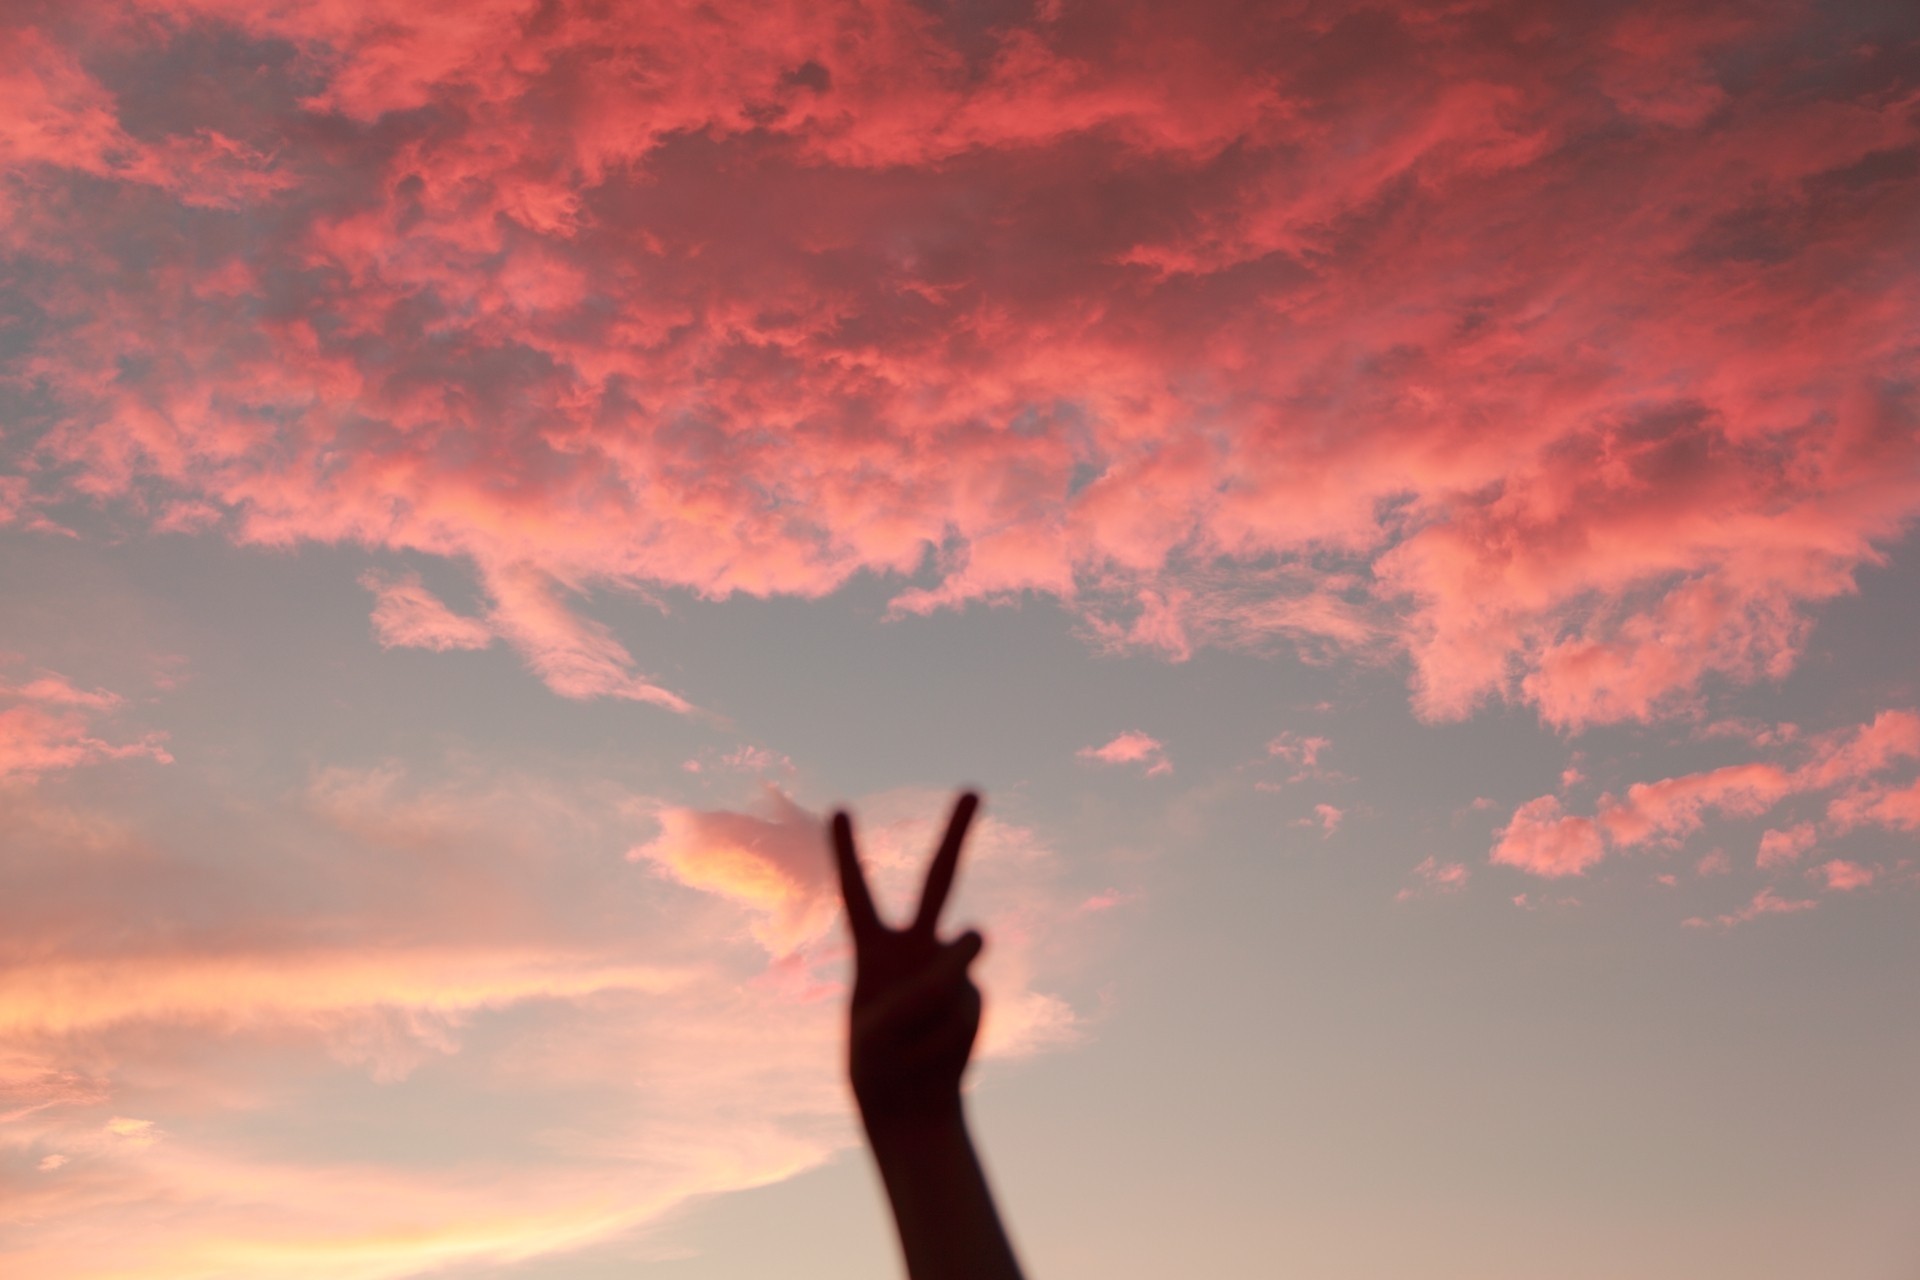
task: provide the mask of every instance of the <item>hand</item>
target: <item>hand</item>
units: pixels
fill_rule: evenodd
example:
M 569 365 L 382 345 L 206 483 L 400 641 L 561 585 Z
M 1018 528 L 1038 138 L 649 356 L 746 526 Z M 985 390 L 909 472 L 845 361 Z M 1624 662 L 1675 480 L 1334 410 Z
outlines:
M 931 863 L 915 919 L 904 931 L 890 928 L 878 917 L 856 850 L 850 817 L 844 810 L 833 814 L 831 836 L 855 948 L 856 974 L 850 1013 L 849 1068 L 854 1093 L 867 1127 L 942 1121 L 959 1113 L 959 1087 L 981 1020 L 982 998 L 967 969 L 983 947 L 982 935 L 972 929 L 945 943 L 936 937 L 935 927 L 953 881 L 965 835 L 979 803 L 978 795 L 967 791 L 958 797 L 945 835 Z

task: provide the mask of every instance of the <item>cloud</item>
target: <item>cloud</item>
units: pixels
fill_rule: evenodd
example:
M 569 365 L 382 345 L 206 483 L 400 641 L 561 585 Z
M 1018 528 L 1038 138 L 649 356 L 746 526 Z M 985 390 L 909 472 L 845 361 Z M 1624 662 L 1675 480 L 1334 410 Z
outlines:
M 725 897 L 757 915 L 752 934 L 777 958 L 818 940 L 831 928 L 839 909 L 837 882 L 825 849 L 825 818 L 800 808 L 780 790 L 769 785 L 762 795 L 763 815 L 666 807 L 657 815 L 662 830 L 655 839 L 630 851 L 629 858 L 647 861 L 681 884 Z
M 321 950 L 304 954 L 297 948 L 198 950 L 189 954 L 138 952 L 106 958 L 45 961 L 0 975 L 0 1031 L 10 1035 L 62 1035 L 136 1020 L 238 1028 L 278 1022 L 310 1024 L 317 1016 L 371 1008 L 416 1007 L 449 1014 L 542 998 L 569 999 L 611 990 L 660 992 L 683 980 L 669 968 L 606 961 L 596 956 L 473 946 L 454 949 L 416 947 Z
M 16 55 L 0 73 L 0 100 L 7 108 L 0 126 L 0 171 L 48 168 L 164 189 L 187 206 L 227 207 L 268 197 L 287 186 L 290 179 L 274 171 L 271 158 L 210 127 L 149 139 L 137 137 L 122 125 L 115 92 L 88 73 L 74 51 L 30 25 L 8 22 L 7 38 Z
M 1818 789 L 1857 780 L 1886 769 L 1903 760 L 1920 758 L 1920 714 L 1912 710 L 1887 710 L 1877 714 L 1873 721 L 1848 734 L 1826 734 L 1814 742 L 1814 758 L 1802 769 L 1801 782 L 1807 789 Z
M 9 17 L 0 166 L 8 171 L 0 246 L 20 291 L 19 369 L 45 403 L 5 510 L 76 496 L 246 544 L 351 543 L 467 564 L 493 603 L 487 624 L 560 694 L 680 705 L 590 616 L 593 591 L 821 596 L 864 574 L 885 579 L 897 612 L 1046 596 L 1077 614 L 1094 643 L 1185 658 L 1202 646 L 1293 647 L 1314 660 L 1408 661 L 1416 710 L 1443 719 L 1507 698 L 1566 728 L 1689 710 L 1712 680 L 1772 680 L 1799 661 L 1817 603 L 1848 593 L 1920 513 L 1907 233 L 1920 207 L 1920 137 L 1900 59 L 1916 33 L 1906 11 L 1619 3 L 1540 25 L 1524 7 L 1339 7 L 1311 18 L 1214 2 L 1015 12 L 990 30 L 920 6 L 832 0 L 800 10 L 490 3 L 403 11 L 381 0 L 262 7 L 219 0 L 128 0 L 125 23 Z M 190 93 L 168 76 L 182 58 L 208 68 Z
M 1401 889 L 1396 895 L 1397 901 L 1407 901 L 1426 893 L 1449 894 L 1462 890 L 1470 876 L 1469 870 L 1464 864 L 1455 862 L 1441 862 L 1436 856 L 1430 855 L 1414 867 L 1411 874 L 1418 883 Z
M 1677 849 L 1710 815 L 1757 818 L 1793 796 L 1846 787 L 1827 804 L 1827 830 L 1838 835 L 1866 822 L 1895 828 L 1909 825 L 1904 797 L 1920 783 L 1889 782 L 1882 775 L 1920 757 L 1920 713 L 1899 709 L 1882 711 L 1866 724 L 1809 737 L 1766 737 L 1764 745 L 1800 756 L 1797 762 L 1753 761 L 1628 786 L 1624 797 L 1601 796 L 1595 817 L 1563 815 L 1559 799 L 1546 795 L 1521 806 L 1493 849 L 1492 860 L 1544 875 L 1578 874 L 1605 857 L 1609 847 L 1625 850 L 1648 845 Z M 1819 829 L 1803 822 L 1786 829 L 1770 829 L 1762 835 L 1756 864 L 1765 871 L 1793 862 L 1817 841 Z
M 1519 807 L 1508 824 L 1499 831 L 1489 859 L 1494 863 L 1513 866 L 1536 875 L 1552 877 L 1578 875 L 1605 856 L 1605 847 L 1600 831 L 1592 819 L 1563 814 L 1558 798 L 1544 795 Z
M 434 789 L 389 770 L 323 772 L 291 809 L 250 805 L 243 829 L 142 840 L 102 817 L 69 813 L 32 791 L 4 798 L 12 854 L 0 872 L 0 1113 L 9 1115 L 0 1155 L 59 1175 L 10 1192 L 0 1214 L 13 1260 L 38 1274 L 268 1272 L 286 1275 L 396 1277 L 459 1262 L 507 1262 L 619 1234 L 685 1199 L 782 1176 L 823 1159 L 836 1140 L 763 1111 L 730 1120 L 712 1115 L 743 1083 L 721 1063 L 704 1079 L 674 1063 L 715 1051 L 700 1039 L 775 1024 L 801 1051 L 751 1047 L 786 1075 L 783 1104 L 828 1119 L 839 1105 L 827 1080 L 814 1087 L 805 1053 L 825 1050 L 834 1029 L 776 997 L 741 995 L 682 929 L 636 931 L 639 879 L 609 851 L 591 807 L 528 778 Z M 509 1080 L 517 1046 L 544 1037 L 572 1043 L 571 1077 Z M 653 1151 L 646 1159 L 558 1146 L 538 1129 L 597 1121 L 601 1139 Z M 690 1132 L 622 1094 L 636 1068 L 653 1070 L 649 1097 L 696 1120 Z M 451 1165 L 422 1156 L 445 1143 L 435 1129 L 450 1107 L 463 1137 Z M 577 1035 L 612 1023 L 631 1041 L 595 1058 Z M 388 1141 L 407 1132 L 415 1156 L 396 1163 Z M 319 1155 L 304 1131 L 316 1124 L 329 1132 Z M 603 916 L 578 909 L 581 900 L 614 907 Z
M 136 741 L 113 742 L 96 735 L 95 722 L 115 714 L 125 702 L 120 696 L 104 689 L 83 690 L 56 673 L 42 672 L 23 683 L 13 684 L 0 679 L 0 780 L 12 778 L 34 779 L 44 774 L 108 760 L 141 758 L 169 764 L 172 759 L 165 746 L 166 734 L 153 730 Z
M 1131 892 L 1124 892 L 1111 887 L 1082 900 L 1074 910 L 1074 914 L 1085 915 L 1104 913 L 1119 907 L 1136 903 L 1142 899 L 1142 894 Z
M 104 689 L 84 690 L 75 687 L 67 678 L 56 673 L 42 672 L 34 678 L 20 685 L 0 684 L 0 695 L 24 702 L 96 712 L 109 712 L 117 709 L 125 702 L 120 696 Z
M 1351 777 L 1321 765 L 1321 757 L 1332 745 L 1328 737 L 1284 731 L 1268 741 L 1266 748 L 1268 756 L 1289 766 L 1292 771 L 1282 782 L 1262 781 L 1255 784 L 1258 790 L 1279 790 L 1286 786 L 1309 781 L 1330 782 L 1351 782 Z
M 1081 748 L 1076 754 L 1079 758 L 1109 765 L 1144 764 L 1147 777 L 1170 773 L 1173 767 L 1162 742 L 1140 731 L 1125 731 L 1101 746 Z
M 1772 887 L 1763 887 L 1757 891 L 1750 901 L 1734 911 L 1711 917 L 1692 916 L 1682 921 L 1686 926 L 1699 928 L 1706 927 L 1731 928 L 1767 915 L 1796 913 L 1813 909 L 1818 905 L 1813 899 L 1784 899 Z
M 0 476 L 0 528 L 12 523 L 21 517 L 28 496 L 29 484 L 25 476 Z
M 1330 740 L 1325 737 L 1299 734 L 1289 731 L 1284 731 L 1268 742 L 1266 749 L 1269 755 L 1299 766 L 1304 770 L 1312 770 L 1317 767 L 1320 754 L 1330 746 Z
M 1868 785 L 1854 789 L 1832 801 L 1828 807 L 1827 818 L 1837 830 L 1844 831 L 1868 823 L 1911 831 L 1920 829 L 1920 778 L 1904 786 Z
M 1756 865 L 1762 869 L 1771 869 L 1794 862 L 1818 841 L 1817 829 L 1813 823 L 1800 823 L 1784 829 L 1769 829 L 1762 833 L 1756 858 Z
M 1624 800 L 1603 799 L 1599 816 L 1600 825 L 1614 842 L 1624 847 L 1656 841 L 1676 845 L 1701 826 L 1703 813 L 1713 811 L 1748 816 L 1765 812 L 1796 788 L 1791 774 L 1770 763 L 1750 763 L 1629 786 Z
M 424 587 L 417 575 L 410 574 L 391 577 L 370 572 L 362 576 L 361 584 L 377 595 L 371 619 L 376 637 L 384 648 L 409 647 L 440 651 L 487 648 L 494 640 L 493 630 L 482 620 L 458 615 Z
M 1345 811 L 1336 806 L 1326 803 L 1318 803 L 1313 806 L 1312 816 L 1295 819 L 1291 825 L 1298 827 L 1319 827 L 1325 837 L 1329 837 L 1337 831 L 1347 815 Z
M 772 790 L 757 814 L 680 810 L 606 780 L 493 772 L 466 760 L 438 778 L 430 767 L 323 768 L 281 803 L 236 805 L 184 774 L 176 800 L 200 822 L 145 835 L 111 814 L 67 808 L 44 788 L 0 791 L 9 855 L 0 866 L 0 1162 L 14 1170 L 0 1212 L 11 1261 L 35 1274 L 264 1274 L 385 1280 L 437 1268 L 498 1266 L 626 1241 L 690 1198 L 761 1185 L 816 1166 L 856 1139 L 840 1075 L 841 1004 L 847 954 L 831 913 L 805 914 L 828 895 L 820 819 Z M 954 904 L 988 923 L 986 1055 L 1025 1055 L 1070 1043 L 1083 1031 L 1071 1005 L 1048 989 L 1078 897 L 1058 890 L 1045 841 L 1007 820 L 982 818 Z M 943 797 L 905 791 L 860 801 L 864 842 L 884 901 L 915 891 Z M 753 932 L 798 902 L 800 981 L 791 981 Z M 755 896 L 740 850 L 798 886 Z M 619 856 L 660 825 L 642 865 Z
M 1878 869 L 1842 859 L 1831 859 L 1812 869 L 1824 878 L 1826 889 L 1844 891 L 1865 887 L 1873 883 L 1878 877 Z
M 612 697 L 652 703 L 683 714 L 694 710 L 686 700 L 632 672 L 632 658 L 603 625 L 577 616 L 557 601 L 552 583 L 530 566 L 516 565 L 491 572 L 488 582 L 494 603 L 491 625 L 521 653 L 530 668 L 558 695 L 576 699 Z

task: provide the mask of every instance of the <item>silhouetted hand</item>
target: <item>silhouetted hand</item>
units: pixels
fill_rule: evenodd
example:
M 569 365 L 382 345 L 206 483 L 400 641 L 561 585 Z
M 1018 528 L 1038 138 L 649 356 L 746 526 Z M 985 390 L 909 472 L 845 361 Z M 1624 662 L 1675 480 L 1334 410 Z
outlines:
M 975 793 L 963 792 L 957 800 L 945 835 L 932 861 L 914 921 L 906 930 L 892 929 L 878 918 L 860 863 L 849 817 L 843 810 L 832 817 L 831 838 L 855 946 L 856 974 L 850 1012 L 849 1071 L 860 1114 L 891 1206 L 910 1280 L 1022 1280 L 1022 1272 L 1000 1219 L 966 1124 L 959 1087 L 980 1025 L 982 1001 L 967 968 L 983 947 L 980 934 L 969 930 L 952 941 L 940 942 L 934 930 L 954 879 L 963 840 L 979 802 Z
M 833 846 L 856 952 L 856 976 L 850 1012 L 849 1067 L 854 1093 L 867 1126 L 941 1119 L 958 1110 L 960 1084 L 980 1023 L 983 1002 L 967 968 L 983 947 L 982 935 L 972 929 L 944 943 L 935 934 L 938 918 L 951 888 L 965 836 L 979 801 L 971 792 L 959 795 L 944 837 L 932 861 L 915 919 L 906 929 L 892 929 L 878 917 L 860 862 L 848 813 L 836 812 L 832 822 Z

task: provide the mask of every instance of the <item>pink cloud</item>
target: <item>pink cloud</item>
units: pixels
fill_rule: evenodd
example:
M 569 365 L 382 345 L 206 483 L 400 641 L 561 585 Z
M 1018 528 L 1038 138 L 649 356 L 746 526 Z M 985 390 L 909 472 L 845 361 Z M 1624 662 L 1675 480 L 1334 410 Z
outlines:
M 620 780 L 485 773 L 464 761 L 450 783 L 393 767 L 321 770 L 290 806 L 232 803 L 191 772 L 176 783 L 206 827 L 152 832 L 116 813 L 68 809 L 45 788 L 0 788 L 9 857 L 0 860 L 0 1156 L 13 1172 L 0 1211 L 9 1257 L 44 1275 L 211 1273 L 243 1257 L 249 1270 L 285 1275 L 395 1277 L 439 1268 L 497 1269 L 596 1245 L 615 1247 L 692 1199 L 774 1182 L 822 1164 L 856 1138 L 835 1063 L 842 1041 L 844 945 L 829 927 L 805 955 L 780 963 L 749 939 L 789 902 L 813 902 L 826 861 L 817 817 L 771 795 L 759 814 L 700 813 L 661 826 L 656 876 L 618 857 L 665 802 L 633 798 Z M 1073 1041 L 1081 1024 L 1046 982 L 1075 914 L 1053 887 L 1049 849 L 1033 831 L 983 817 L 954 905 L 979 904 L 994 936 L 980 967 L 990 1003 L 982 1051 L 993 1058 L 1035 1053 Z M 922 872 L 941 798 L 917 793 L 860 802 L 878 892 L 891 900 Z M 463 1137 L 453 1154 L 429 1139 L 392 1158 L 392 1134 L 449 1117 Z M 743 872 L 716 853 L 729 842 L 761 862 Z M 314 1126 L 364 1148 L 311 1147 Z M 782 842 L 801 827 L 804 816 L 815 858 Z M 799 887 L 759 893 L 755 885 L 780 876 Z
M 186 205 L 220 206 L 263 197 L 283 188 L 288 180 L 272 172 L 269 158 L 210 128 L 148 142 L 132 136 L 122 127 L 114 93 L 84 70 L 73 52 L 33 27 L 8 23 L 7 39 L 15 54 L 0 71 L 0 171 L 46 167 L 167 188 Z
M 93 712 L 110 712 L 120 707 L 124 701 L 120 696 L 104 689 L 82 690 L 73 685 L 66 677 L 50 672 L 43 672 L 22 684 L 14 685 L 0 683 L 0 696 L 28 702 Z
M 1770 887 L 1762 887 L 1749 902 L 1734 911 L 1709 918 L 1697 916 L 1687 918 L 1682 922 L 1689 927 L 1716 927 L 1724 929 L 1748 922 L 1765 915 L 1797 913 L 1815 908 L 1818 902 L 1808 899 L 1784 899 Z
M 1495 849 L 1494 860 L 1533 870 L 1562 863 L 1529 855 L 1536 846 L 1576 849 L 1580 868 L 1604 858 L 1607 848 L 1628 849 L 1651 844 L 1677 848 L 1711 816 L 1752 817 L 1763 815 L 1791 796 L 1846 786 L 1847 790 L 1827 804 L 1828 823 L 1836 834 L 1866 822 L 1893 827 L 1920 826 L 1920 805 L 1913 805 L 1916 821 L 1909 822 L 1909 794 L 1920 795 L 1920 783 L 1889 782 L 1880 775 L 1920 756 L 1920 715 L 1904 710 L 1881 711 L 1871 722 L 1806 738 L 1770 736 L 1766 740 L 1776 751 L 1798 753 L 1800 761 L 1753 761 L 1628 786 L 1624 799 L 1603 795 L 1594 818 L 1562 816 L 1558 801 L 1545 796 L 1521 807 Z M 1763 833 L 1756 862 L 1761 869 L 1771 869 L 1795 860 L 1817 841 L 1818 828 L 1806 823 Z
M 111 741 L 96 734 L 97 721 L 121 708 L 124 699 L 108 690 L 82 690 L 57 673 L 43 672 L 19 685 L 0 680 L 0 781 L 10 777 L 31 779 L 46 773 L 114 759 L 143 758 L 170 764 L 165 733 L 149 732 L 134 741 Z
M 198 954 L 134 953 L 107 960 L 47 960 L 0 975 L 0 1028 L 12 1035 L 66 1035 L 163 1014 L 169 1021 L 231 1029 L 275 1021 L 298 1021 L 381 1006 L 429 1006 L 444 1013 L 514 1004 L 537 998 L 575 998 L 618 989 L 660 992 L 685 980 L 664 966 L 606 963 L 544 951 L 516 955 L 513 948 L 365 948 L 310 952 L 276 948 Z
M 777 769 L 791 773 L 795 768 L 790 758 L 783 754 L 766 749 L 749 745 L 744 745 L 722 755 L 721 762 L 731 768 L 751 772 L 765 772 Z
M 1470 875 L 1469 869 L 1462 863 L 1440 861 L 1434 856 L 1430 855 L 1414 867 L 1411 874 L 1420 883 L 1401 889 L 1396 896 L 1396 900 L 1405 901 L 1417 897 L 1423 891 L 1437 893 L 1453 893 L 1463 889 Z
M 1824 878 L 1826 888 L 1835 891 L 1846 891 L 1865 887 L 1873 883 L 1878 877 L 1878 869 L 1842 859 L 1832 859 L 1811 870 Z
M 1081 748 L 1076 754 L 1079 758 L 1109 765 L 1132 764 L 1144 764 L 1147 777 L 1170 773 L 1173 767 L 1162 743 L 1149 735 L 1139 731 L 1125 731 L 1101 746 Z
M 416 574 L 389 577 L 369 572 L 360 581 L 377 596 L 372 618 L 376 637 L 383 647 L 412 647 L 439 651 L 486 648 L 494 641 L 492 629 L 482 620 L 457 615 L 425 588 Z
M 724 897 L 756 913 L 753 935 L 773 956 L 785 956 L 823 936 L 837 916 L 838 892 L 824 844 L 825 818 L 802 809 L 775 787 L 766 788 L 761 814 L 669 808 L 659 814 L 661 832 L 654 840 L 629 852 L 629 858 L 648 861 L 682 884 Z
M 1800 727 L 1788 721 L 1770 725 L 1749 719 L 1725 718 L 1702 726 L 1696 731 L 1701 738 L 1732 738 L 1742 740 L 1759 747 L 1779 745 L 1793 741 L 1800 736 Z
M 1534 911 L 1546 909 L 1554 909 L 1558 910 L 1578 907 L 1582 904 L 1576 896 L 1552 896 L 1539 893 L 1522 892 L 1511 897 L 1512 904 L 1520 909 Z
M 1125 892 L 1110 888 L 1082 900 L 1074 910 L 1074 914 L 1083 915 L 1100 914 L 1141 900 L 1141 894 Z
M 1794 862 L 1818 841 L 1817 828 L 1811 823 L 1801 823 L 1785 829 L 1769 829 L 1762 834 L 1755 863 L 1762 870 L 1771 869 Z
M 1920 757 L 1920 713 L 1910 710 L 1888 710 L 1878 713 L 1874 720 L 1852 732 L 1823 735 L 1814 742 L 1814 759 L 1802 769 L 1801 784 L 1811 790 L 1866 778 L 1900 761 Z
M 1827 816 L 1836 829 L 1843 831 L 1868 823 L 1911 831 L 1920 829 L 1920 778 L 1903 786 L 1870 784 L 1856 788 L 1836 798 L 1828 807 Z
M 1795 789 L 1794 780 L 1785 770 L 1768 763 L 1750 763 L 1630 786 L 1623 801 L 1604 798 L 1598 819 L 1611 840 L 1625 847 L 1657 840 L 1675 845 L 1701 826 L 1704 812 L 1715 811 L 1743 815 L 1761 814 Z
M 1326 803 L 1318 803 L 1314 805 L 1312 818 L 1303 818 L 1296 824 L 1307 826 L 1318 825 L 1325 836 L 1329 837 L 1337 831 L 1346 817 L 1346 812 L 1336 806 Z
M 1283 731 L 1268 742 L 1266 749 L 1269 757 L 1290 766 L 1291 771 L 1281 784 L 1263 782 L 1256 784 L 1262 789 L 1274 790 L 1284 786 L 1310 781 L 1329 782 L 1351 782 L 1352 778 L 1322 765 L 1321 756 L 1331 748 L 1331 740 L 1324 736 Z
M 1724 21 L 1704 6 L 1626 3 L 1540 25 L 1522 10 L 1379 10 L 1383 37 L 1350 54 L 1339 22 L 1252 23 L 1226 3 L 1033 11 L 970 41 L 919 7 L 829 1 L 792 11 L 724 4 L 697 22 L 676 6 L 558 7 L 534 23 L 518 0 L 402 12 L 375 0 L 259 7 L 226 0 L 128 0 L 125 22 L 9 20 L 0 167 L 10 172 L 0 240 L 32 296 L 20 367 L 48 396 L 50 425 L 4 509 L 74 494 L 248 544 L 358 543 L 466 563 L 496 603 L 489 622 L 558 693 L 677 704 L 602 627 L 558 604 L 600 589 L 821 596 L 866 573 L 892 583 L 897 612 L 1046 595 L 1077 613 L 1094 642 L 1182 658 L 1209 644 L 1409 661 L 1419 713 L 1451 718 L 1508 698 L 1567 728 L 1691 709 L 1708 679 L 1771 680 L 1799 661 L 1816 604 L 1847 592 L 1920 513 L 1904 320 L 1916 307 L 1914 274 L 1899 268 L 1920 184 L 1898 161 L 1920 138 L 1906 98 L 1853 69 L 1858 36 L 1819 6 L 1779 5 Z M 227 60 L 177 112 L 134 115 L 141 75 L 185 45 Z M 258 235 L 232 237 L 229 210 L 249 210 Z M 164 249 L 131 229 L 175 226 Z
M 1542 796 L 1518 807 L 1508 825 L 1500 830 L 1490 856 L 1492 862 L 1516 867 L 1537 875 L 1552 877 L 1579 875 L 1604 856 L 1605 848 L 1598 826 L 1589 818 L 1565 815 L 1556 796 Z
M 19 520 L 26 510 L 29 496 L 29 482 L 25 476 L 0 476 L 0 527 L 4 527 Z
M 575 615 L 556 599 L 555 585 L 527 566 L 514 566 L 491 573 L 488 585 L 494 600 L 491 626 L 521 653 L 531 669 L 561 696 L 578 699 L 613 697 L 651 703 L 685 714 L 694 710 L 684 699 L 634 673 L 632 658 L 604 625 Z
M 1695 875 L 1702 877 L 1717 876 L 1730 874 L 1732 870 L 1731 859 L 1724 850 L 1714 849 L 1697 860 L 1695 864 Z
M 1298 734 L 1288 731 L 1278 735 L 1267 743 L 1267 751 L 1269 755 L 1299 766 L 1304 770 L 1311 770 L 1317 767 L 1320 755 L 1331 745 L 1330 740 L 1324 737 Z

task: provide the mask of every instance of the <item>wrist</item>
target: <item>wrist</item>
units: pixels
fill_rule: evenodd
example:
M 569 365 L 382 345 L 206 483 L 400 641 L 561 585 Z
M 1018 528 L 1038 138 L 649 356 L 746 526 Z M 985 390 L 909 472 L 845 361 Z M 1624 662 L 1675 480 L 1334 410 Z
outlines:
M 965 1119 L 961 1099 L 957 1093 L 950 1098 L 939 1098 L 909 1107 L 860 1105 L 860 1113 L 863 1126 L 877 1154 L 885 1147 L 901 1145 L 917 1146 L 965 1135 Z

